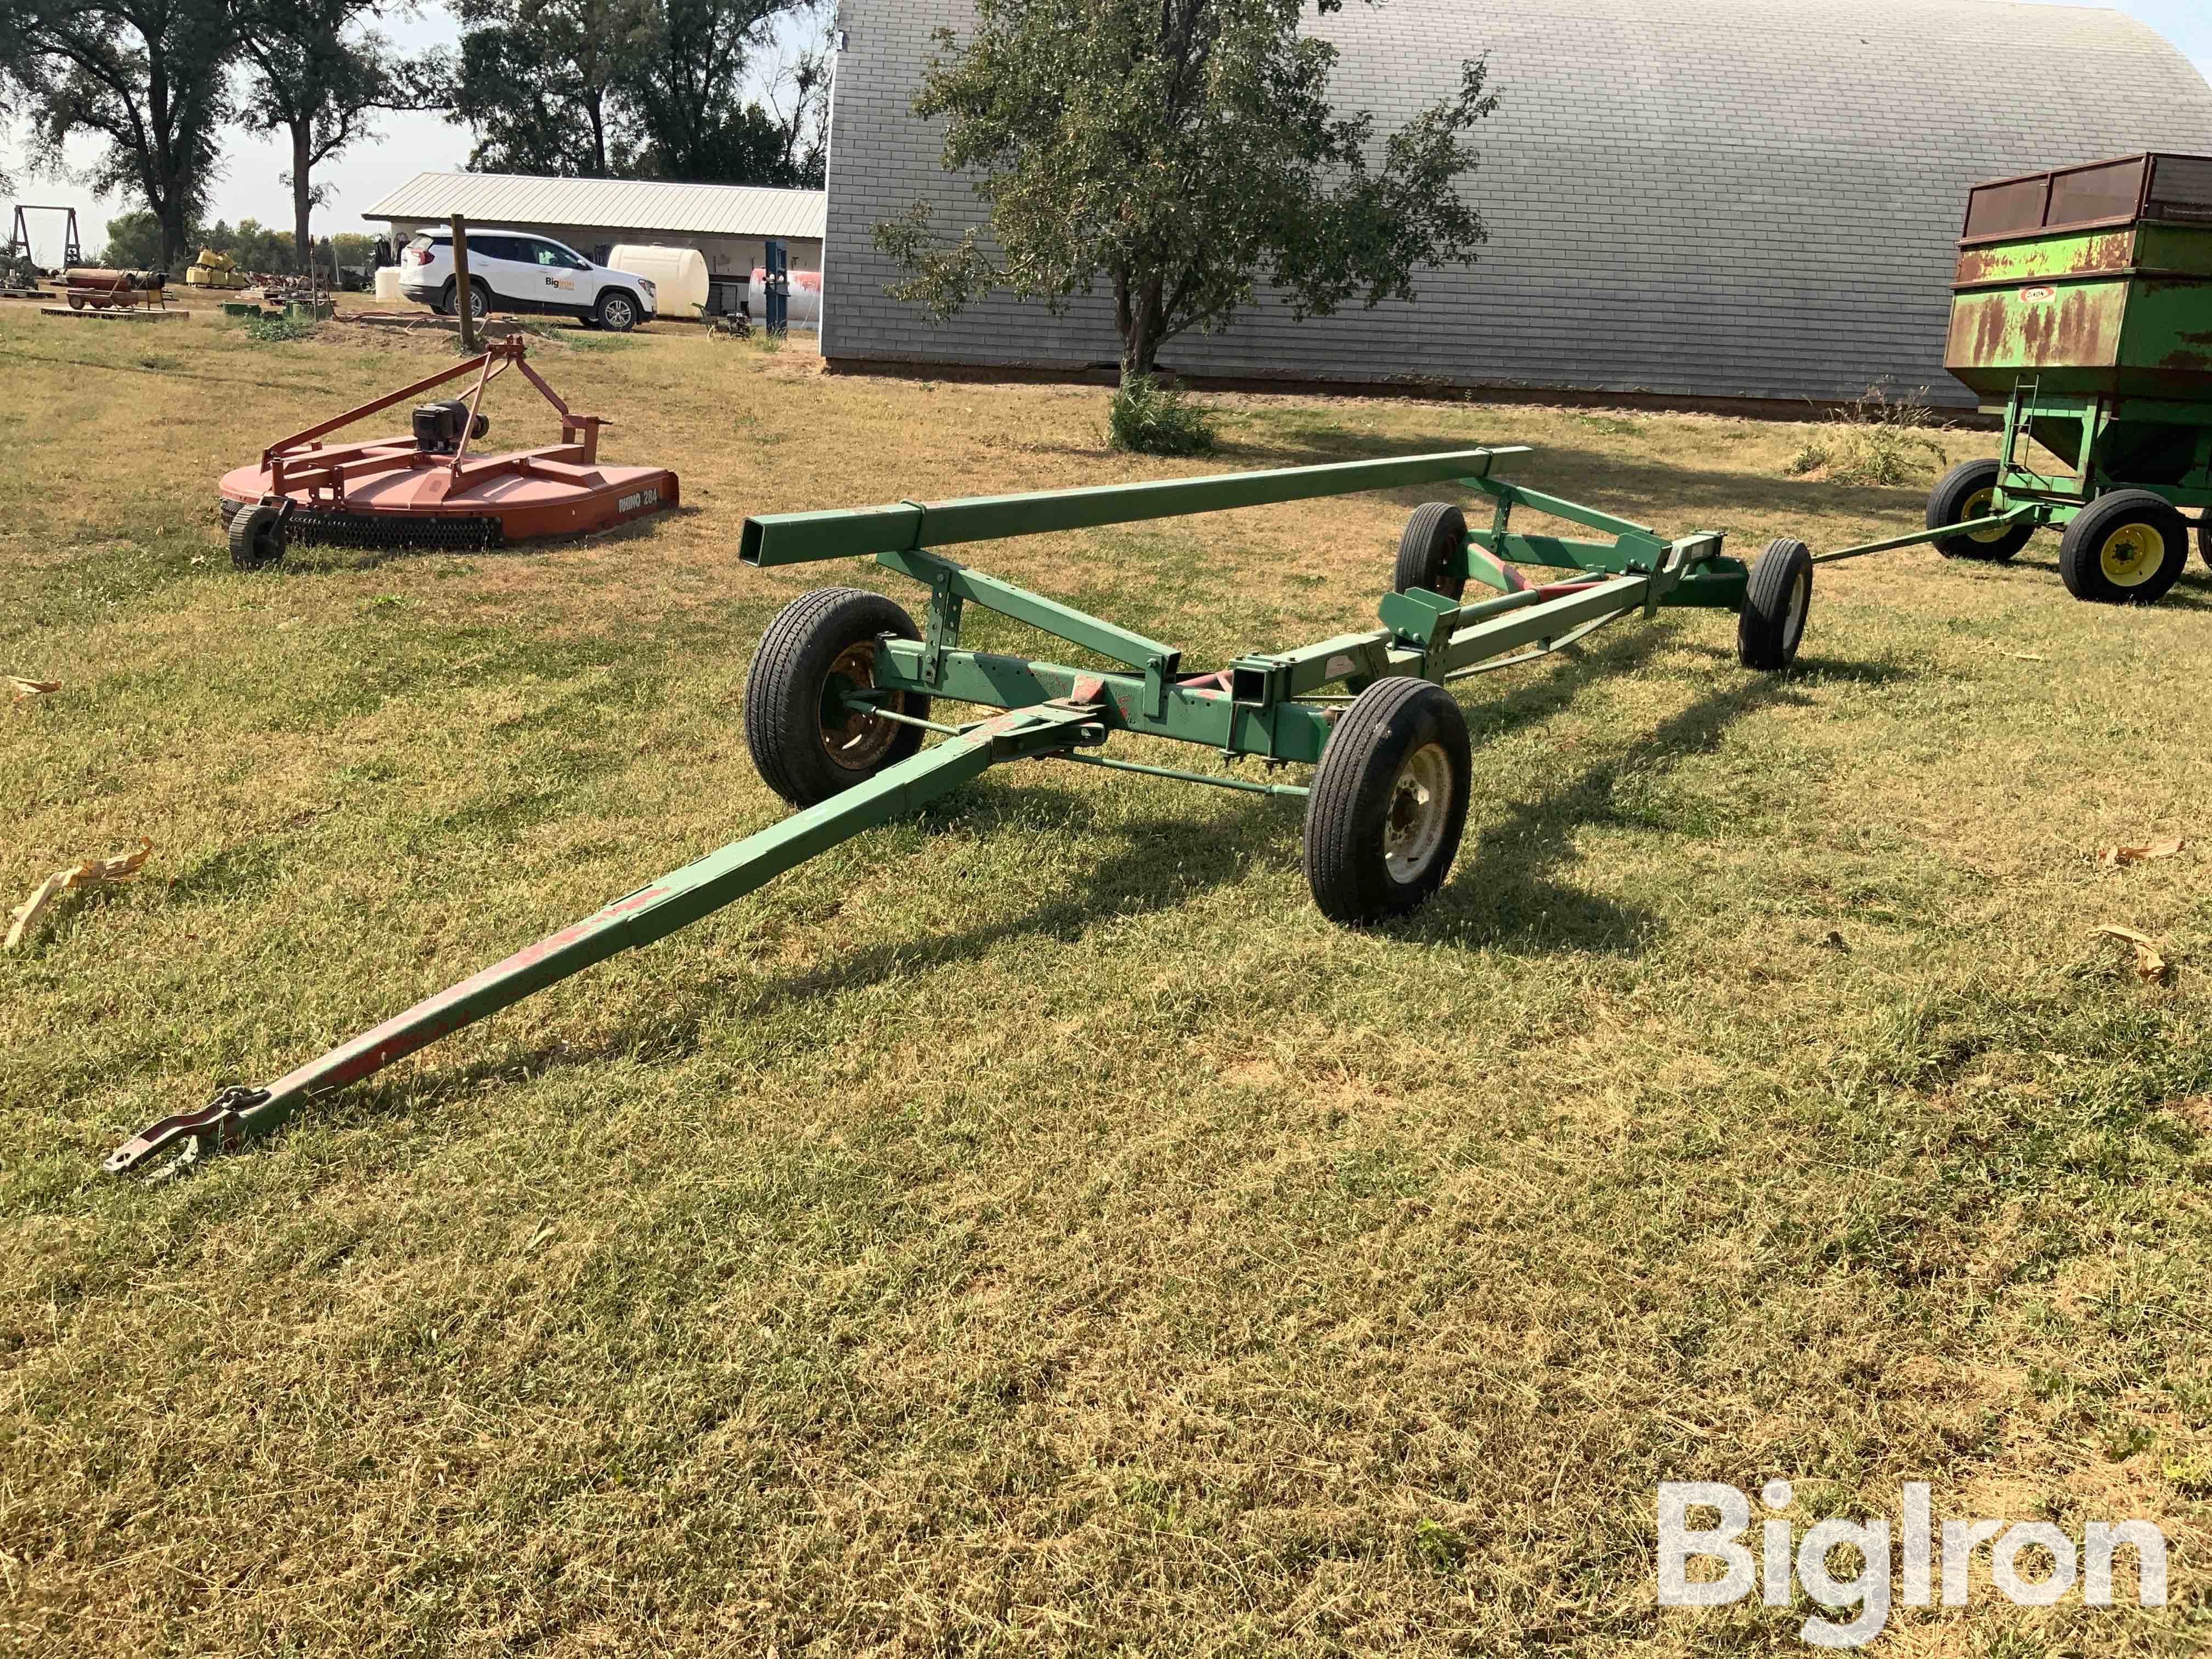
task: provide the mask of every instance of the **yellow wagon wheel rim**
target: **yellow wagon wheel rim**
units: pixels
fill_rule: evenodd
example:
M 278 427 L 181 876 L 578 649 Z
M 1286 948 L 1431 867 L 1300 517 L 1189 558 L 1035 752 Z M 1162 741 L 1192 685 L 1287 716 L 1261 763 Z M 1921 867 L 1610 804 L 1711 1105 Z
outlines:
M 2099 551 L 2100 568 L 2106 579 L 2122 588 L 2137 586 L 2151 580 L 2163 565 L 2166 550 L 2164 536 L 2152 525 L 2138 522 L 2121 525 L 2108 536 Z
M 1962 506 L 1960 522 L 1966 522 L 1992 515 L 1995 511 L 1996 488 L 1992 485 L 1976 491 L 1966 498 Z M 2011 532 L 2011 526 L 2000 525 L 1966 532 L 1967 539 L 1978 543 L 1990 544 L 2002 540 Z

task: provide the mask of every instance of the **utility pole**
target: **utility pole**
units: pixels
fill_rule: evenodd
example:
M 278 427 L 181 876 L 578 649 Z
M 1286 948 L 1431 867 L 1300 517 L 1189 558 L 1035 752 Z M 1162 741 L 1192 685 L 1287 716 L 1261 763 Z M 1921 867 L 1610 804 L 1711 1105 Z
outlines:
M 452 216 L 455 305 L 459 321 L 461 347 L 464 356 L 473 356 L 477 349 L 473 308 L 473 294 L 469 275 L 465 216 L 457 213 Z

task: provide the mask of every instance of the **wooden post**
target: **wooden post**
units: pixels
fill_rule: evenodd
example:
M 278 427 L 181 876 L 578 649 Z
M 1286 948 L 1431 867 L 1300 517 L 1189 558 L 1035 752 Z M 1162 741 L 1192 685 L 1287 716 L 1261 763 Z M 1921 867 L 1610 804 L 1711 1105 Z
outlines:
M 459 321 L 460 340 L 464 355 L 473 356 L 478 349 L 472 309 L 472 292 L 469 276 L 465 216 L 456 213 L 452 217 L 455 303 Z

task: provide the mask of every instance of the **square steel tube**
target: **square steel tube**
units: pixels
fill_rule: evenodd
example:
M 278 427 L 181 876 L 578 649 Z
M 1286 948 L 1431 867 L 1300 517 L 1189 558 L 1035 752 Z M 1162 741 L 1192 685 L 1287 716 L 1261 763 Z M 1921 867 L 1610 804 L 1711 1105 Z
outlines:
M 750 516 L 743 527 L 739 557 L 746 565 L 771 566 L 902 551 L 1441 482 L 1479 485 L 1497 457 L 1527 453 L 1524 446 L 1439 453 L 1419 456 L 958 500 L 933 504 L 908 501 L 873 507 Z

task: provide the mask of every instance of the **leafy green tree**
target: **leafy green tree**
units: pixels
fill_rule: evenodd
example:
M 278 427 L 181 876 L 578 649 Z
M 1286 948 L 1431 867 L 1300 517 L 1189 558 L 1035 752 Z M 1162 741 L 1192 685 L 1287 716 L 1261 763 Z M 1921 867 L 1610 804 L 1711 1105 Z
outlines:
M 814 0 L 657 0 L 641 50 L 623 84 L 642 142 L 637 168 L 643 175 L 678 179 L 783 185 L 799 181 L 796 152 L 814 94 L 823 84 L 824 58 L 819 54 L 800 60 L 798 104 L 787 118 L 744 95 L 748 66 L 770 45 L 776 21 L 795 12 L 813 9 Z
M 469 164 L 478 170 L 595 177 L 619 176 L 628 171 L 633 137 L 618 88 L 635 70 L 653 28 L 654 0 L 459 0 L 454 9 L 465 29 L 452 102 L 454 113 L 478 134 Z
M 286 181 L 292 193 L 295 269 L 305 270 L 312 252 L 311 214 L 321 194 L 312 183 L 313 170 L 368 133 L 374 112 L 442 106 L 450 96 L 445 64 L 436 56 L 413 61 L 397 57 L 387 40 L 370 27 L 382 0 L 231 0 L 247 82 L 237 112 L 247 130 L 284 133 L 291 153 Z
M 106 221 L 105 250 L 96 256 L 100 264 L 112 269 L 147 270 L 162 264 L 161 228 L 152 211 L 137 209 Z
M 228 114 L 228 82 L 236 41 L 225 0 L 9 0 L 9 31 L 0 40 L 33 125 L 33 161 L 47 170 L 61 170 L 64 143 L 79 133 L 103 141 L 87 181 L 97 193 L 125 192 L 144 203 L 160 228 L 160 265 L 180 269 L 189 227 L 204 204 L 217 172 L 216 137 Z
M 1267 281 L 1300 318 L 1331 313 L 1348 301 L 1414 298 L 1416 270 L 1470 260 L 1487 233 L 1459 184 L 1477 161 L 1467 135 L 1496 105 L 1480 60 L 1462 64 L 1457 90 L 1384 137 L 1370 112 L 1337 113 L 1328 97 L 1336 49 L 1298 32 L 1303 0 L 977 0 L 977 28 L 965 42 L 940 29 L 915 110 L 947 121 L 942 161 L 949 171 L 974 172 L 988 219 L 950 242 L 935 233 L 927 202 L 873 228 L 875 244 L 909 274 L 890 290 L 941 321 L 994 288 L 1060 309 L 1103 283 L 1112 295 L 1125 385 L 1151 375 L 1159 346 L 1188 330 L 1221 331 Z M 1316 0 L 1319 12 L 1340 10 L 1342 0 Z

